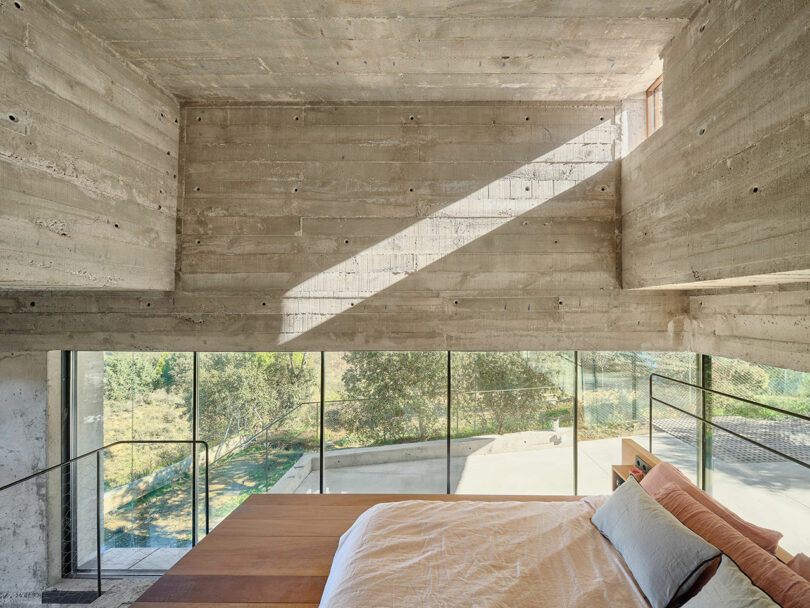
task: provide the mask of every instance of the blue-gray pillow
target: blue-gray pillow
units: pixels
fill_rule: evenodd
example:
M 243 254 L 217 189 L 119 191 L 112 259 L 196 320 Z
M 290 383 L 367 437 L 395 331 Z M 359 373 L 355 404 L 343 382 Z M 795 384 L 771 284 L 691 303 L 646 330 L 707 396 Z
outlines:
M 687 591 L 709 563 L 720 555 L 720 551 L 690 530 L 641 488 L 639 484 L 631 477 L 621 485 L 592 517 L 593 524 L 607 537 L 623 558 L 639 586 L 653 608 L 665 608 L 677 597 Z
M 684 604 L 682 608 L 779 608 L 777 604 L 763 591 L 752 584 L 750 580 L 737 566 L 732 560 L 724 555 L 717 571 L 697 595 Z

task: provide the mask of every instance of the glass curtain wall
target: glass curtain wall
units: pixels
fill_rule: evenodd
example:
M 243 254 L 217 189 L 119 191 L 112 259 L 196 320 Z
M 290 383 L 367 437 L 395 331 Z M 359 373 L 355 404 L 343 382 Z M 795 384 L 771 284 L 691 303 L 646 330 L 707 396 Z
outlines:
M 211 525 L 216 525 L 251 494 L 270 492 L 288 492 L 300 489 L 299 478 L 302 463 L 310 461 L 319 446 L 319 417 L 320 353 L 226 352 L 199 354 L 199 388 L 198 437 L 208 443 L 210 452 L 209 486 Z
M 718 427 L 743 435 L 803 462 L 810 463 L 810 422 L 734 399 L 713 395 L 708 403 L 706 418 L 720 426 L 711 428 L 711 442 L 706 455 L 706 490 L 746 520 L 782 531 L 786 535 L 780 544 L 791 553 L 810 550 L 810 470 L 781 458 L 765 449 L 740 439 Z M 711 357 L 711 385 L 716 390 L 775 407 L 788 412 L 810 416 L 810 374 L 732 359 Z
M 137 440 L 189 440 L 192 436 L 192 353 L 78 352 L 75 358 L 76 376 L 72 450 L 75 457 L 116 441 Z M 191 445 L 117 445 L 102 453 L 103 513 L 102 568 L 117 570 L 161 570 L 175 561 L 191 544 Z M 73 468 L 74 536 L 77 568 L 95 569 L 95 550 L 96 458 L 90 457 L 78 462 Z
M 572 494 L 574 490 L 573 460 L 574 352 L 524 352 L 454 352 L 451 356 L 452 371 L 451 416 L 451 492 L 463 494 Z
M 619 462 L 621 437 L 634 437 L 644 448 L 649 446 L 649 374 L 656 373 L 694 383 L 699 383 L 698 359 L 694 354 L 671 352 L 626 352 L 584 351 L 579 353 L 581 374 L 578 465 L 578 494 L 605 494 L 610 492 L 610 466 Z M 654 407 L 653 451 L 662 458 L 671 461 L 688 475 L 695 476 L 697 469 L 696 451 L 697 431 L 693 419 L 674 410 L 663 411 Z M 680 389 L 676 390 L 678 406 L 693 413 L 697 412 L 699 392 L 693 389 Z
M 442 493 L 446 492 L 447 422 L 447 354 L 443 352 L 395 352 L 360 351 L 325 354 L 326 394 L 324 414 L 324 493 Z M 314 472 L 305 485 L 308 491 L 319 491 Z
M 211 525 L 215 525 L 252 493 L 445 493 L 474 494 L 604 494 L 610 492 L 611 466 L 620 462 L 622 437 L 634 437 L 645 448 L 650 440 L 650 374 L 659 374 L 697 385 L 709 381 L 714 388 L 805 415 L 810 411 L 810 375 L 722 358 L 663 352 L 327 352 L 323 354 L 323 412 L 321 408 L 321 353 L 198 353 L 195 393 L 194 353 L 76 353 L 73 450 L 76 455 L 120 439 L 203 439 L 210 445 Z M 738 401 L 702 395 L 700 391 L 662 378 L 654 380 L 652 452 L 671 462 L 744 517 L 766 526 L 785 529 L 772 515 L 778 512 L 788 521 L 807 520 L 810 498 L 809 472 L 694 419 L 688 413 L 700 415 L 804 461 L 810 461 L 808 423 Z M 116 569 L 158 566 L 157 549 L 182 553 L 191 543 L 190 445 L 130 446 L 111 449 L 104 457 L 104 568 Z M 95 461 L 91 459 L 76 466 L 74 486 L 75 564 L 91 568 L 94 558 Z M 203 459 L 198 454 L 198 534 L 204 535 Z M 789 534 L 810 546 L 810 531 L 797 528 Z M 778 504 L 797 507 L 782 513 Z

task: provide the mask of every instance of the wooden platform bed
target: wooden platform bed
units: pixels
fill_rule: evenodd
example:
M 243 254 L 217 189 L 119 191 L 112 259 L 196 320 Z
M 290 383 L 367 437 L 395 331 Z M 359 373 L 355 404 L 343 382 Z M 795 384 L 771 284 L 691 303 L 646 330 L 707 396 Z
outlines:
M 374 494 L 308 495 L 258 494 L 250 497 L 138 599 L 133 608 L 189 608 L 193 605 L 214 608 L 237 608 L 243 604 L 252 604 L 248 608 L 273 607 L 298 608 L 319 606 L 340 538 L 364 511 L 377 504 L 410 500 L 499 502 L 506 501 L 545 502 L 570 502 L 580 500 L 575 496 L 416 495 L 412 494 Z M 632 440 L 623 440 L 621 464 L 636 464 L 639 456 L 650 468 L 660 461 Z
M 133 608 L 184 608 L 193 604 L 217 604 L 234 608 L 240 604 L 260 604 L 267 607 L 304 608 L 318 605 L 340 537 L 365 510 L 378 503 L 407 500 L 554 501 L 574 501 L 574 496 L 523 496 L 379 494 L 305 495 L 259 494 L 251 496 L 159 580 L 139 599 Z

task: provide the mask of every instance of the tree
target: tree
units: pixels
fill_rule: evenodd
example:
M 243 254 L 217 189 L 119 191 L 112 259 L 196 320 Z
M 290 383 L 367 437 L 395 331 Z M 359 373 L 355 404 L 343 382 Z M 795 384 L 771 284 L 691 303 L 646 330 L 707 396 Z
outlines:
M 439 419 L 444 416 L 444 394 L 446 390 L 446 369 L 444 352 L 351 352 L 343 356 L 347 366 L 342 378 L 345 389 L 344 399 L 335 417 L 338 424 L 355 436 L 378 443 L 386 443 L 407 438 L 413 438 L 423 441 L 440 433 Z
M 276 419 L 293 411 L 310 397 L 309 390 L 314 377 L 313 369 L 307 364 L 307 353 L 263 353 L 244 352 L 240 353 L 205 353 L 200 364 L 200 426 L 203 437 L 219 442 L 236 435 L 245 436 L 258 432 Z
M 461 407 L 487 421 L 492 430 L 498 434 L 537 428 L 545 411 L 558 408 L 559 402 L 567 400 L 565 393 L 532 364 L 532 360 L 521 352 L 482 352 L 478 353 L 456 353 L 453 360 L 454 387 L 457 397 L 453 400 Z

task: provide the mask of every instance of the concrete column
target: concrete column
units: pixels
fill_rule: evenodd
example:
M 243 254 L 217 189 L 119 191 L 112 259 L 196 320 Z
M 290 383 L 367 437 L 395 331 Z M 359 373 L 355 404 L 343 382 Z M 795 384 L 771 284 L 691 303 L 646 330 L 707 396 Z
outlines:
M 80 455 L 102 446 L 104 441 L 103 413 L 104 393 L 104 361 L 103 352 L 78 352 L 76 364 L 76 400 L 74 414 L 73 456 Z M 91 456 L 76 464 L 75 470 L 74 530 L 77 555 L 77 565 L 81 566 L 95 559 L 96 543 L 96 459 Z
M 4 485 L 46 467 L 47 454 L 47 352 L 0 353 L 0 485 Z M 0 581 L 0 601 L 14 603 L 39 602 L 39 594 L 47 585 L 48 530 L 47 521 L 47 479 L 41 477 L 0 493 L 0 572 L 4 573 Z

